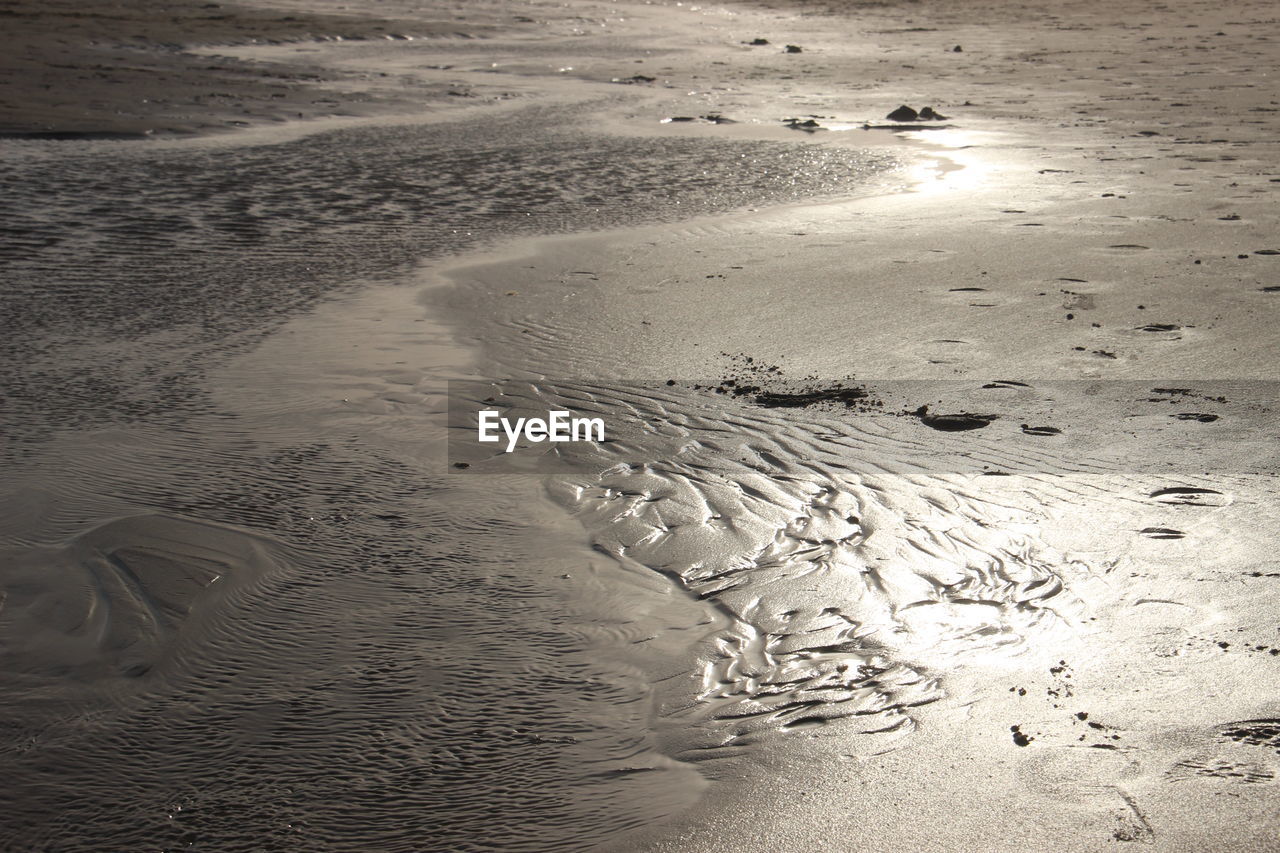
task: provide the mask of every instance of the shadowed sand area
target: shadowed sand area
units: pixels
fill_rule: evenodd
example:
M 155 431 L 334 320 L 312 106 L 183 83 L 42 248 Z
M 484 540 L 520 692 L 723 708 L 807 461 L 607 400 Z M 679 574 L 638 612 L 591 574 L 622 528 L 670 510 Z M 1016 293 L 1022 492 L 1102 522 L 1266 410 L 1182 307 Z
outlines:
M 0 847 L 16 850 L 528 850 L 707 851 L 1275 849 L 1280 767 L 1276 413 L 1280 253 L 1276 15 L 1265 2 L 549 3 L 382 3 L 373 17 L 338 2 L 3 6 L 13 45 L 0 64 L 2 438 L 0 442 L 0 702 L 6 773 Z M 476 409 L 531 415 L 561 408 L 604 419 L 606 442 L 525 446 L 511 456 L 474 442 Z M 898 106 L 932 107 L 945 119 L 886 120 Z

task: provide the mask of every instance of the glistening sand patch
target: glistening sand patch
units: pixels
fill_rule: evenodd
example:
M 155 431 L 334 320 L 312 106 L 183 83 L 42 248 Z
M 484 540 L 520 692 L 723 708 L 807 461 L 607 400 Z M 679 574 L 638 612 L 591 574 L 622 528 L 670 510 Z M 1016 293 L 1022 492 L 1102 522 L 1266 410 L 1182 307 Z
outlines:
M 695 680 L 684 697 L 666 692 L 671 738 L 685 756 L 752 743 L 765 733 L 844 722 L 843 730 L 901 733 L 912 728 L 912 709 L 941 699 L 951 670 L 1002 658 L 1043 657 L 1079 628 L 1089 608 L 1072 589 L 1106 570 L 1057 553 L 1038 536 L 1038 521 L 1057 500 L 1081 500 L 1099 487 L 1088 482 L 1097 465 L 1038 453 L 1040 465 L 1023 465 L 1032 477 L 1019 480 L 1024 506 L 985 494 L 979 477 L 948 472 L 926 435 L 881 422 L 842 419 L 838 414 L 773 410 L 676 387 L 534 382 L 493 384 L 490 401 L 522 411 L 557 407 L 601 417 L 610 432 L 606 442 L 545 448 L 578 474 L 553 475 L 548 487 L 585 525 L 599 547 L 626 566 L 646 567 L 672 579 L 722 612 L 729 623 L 702 638 Z M 998 444 L 969 441 L 964 447 L 999 464 Z M 1059 486 L 1034 479 L 1049 468 L 1069 479 Z

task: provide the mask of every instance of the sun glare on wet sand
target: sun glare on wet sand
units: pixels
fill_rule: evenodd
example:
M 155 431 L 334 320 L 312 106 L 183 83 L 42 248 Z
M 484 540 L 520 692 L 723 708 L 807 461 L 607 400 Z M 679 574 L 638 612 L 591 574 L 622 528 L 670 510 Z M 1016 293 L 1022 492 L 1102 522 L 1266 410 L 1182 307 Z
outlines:
M 5 5 L 0 68 L 0 324 L 0 673 L 5 785 L 0 851 L 603 851 L 658 853 L 912 851 L 1276 850 L 1280 829 L 1278 409 L 1280 405 L 1280 116 L 1266 72 L 1280 61 L 1273 6 L 1261 0 L 906 2 L 554 0 L 382 0 L 373 11 L 336 0 L 136 0 L 123 4 L 15 1 Z

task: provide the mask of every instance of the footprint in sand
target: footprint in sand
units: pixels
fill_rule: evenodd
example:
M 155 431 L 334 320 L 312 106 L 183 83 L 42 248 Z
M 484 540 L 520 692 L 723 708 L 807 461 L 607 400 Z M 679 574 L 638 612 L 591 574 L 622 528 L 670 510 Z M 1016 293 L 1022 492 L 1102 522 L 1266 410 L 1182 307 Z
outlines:
M 1230 496 L 1213 489 L 1197 487 L 1177 486 L 1158 488 L 1151 492 L 1148 497 L 1160 503 L 1175 505 L 1202 506 L 1222 507 L 1231 504 Z
M 1174 764 L 1165 774 L 1170 782 L 1183 782 L 1198 779 L 1214 779 L 1243 784 L 1264 784 L 1276 781 L 1278 768 L 1272 755 L 1280 755 L 1280 718 L 1263 718 L 1250 720 L 1226 722 L 1213 727 L 1212 739 L 1217 743 L 1212 750 L 1206 749 Z
M 965 352 L 964 348 L 970 346 L 970 342 L 956 339 L 936 339 L 925 343 L 921 353 L 930 364 L 954 364 L 959 362 L 961 357 Z
M 1147 527 L 1138 531 L 1139 534 L 1152 539 L 1180 539 L 1185 538 L 1186 534 L 1182 531 L 1170 528 L 1158 527 Z
M 1275 773 L 1255 762 L 1244 762 L 1209 758 L 1211 759 L 1190 759 L 1176 763 L 1166 774 L 1170 781 L 1176 782 L 1189 780 L 1197 777 L 1213 778 L 1252 784 L 1269 782 L 1275 779 Z
M 1173 341 L 1182 339 L 1186 328 L 1176 323 L 1167 323 L 1153 322 L 1120 331 L 1121 333 L 1128 336 L 1148 338 L 1154 337 L 1160 340 Z
M 1246 745 L 1264 747 L 1280 756 L 1280 718 L 1263 718 L 1250 720 L 1226 723 L 1219 726 L 1219 737 L 1225 739 Z

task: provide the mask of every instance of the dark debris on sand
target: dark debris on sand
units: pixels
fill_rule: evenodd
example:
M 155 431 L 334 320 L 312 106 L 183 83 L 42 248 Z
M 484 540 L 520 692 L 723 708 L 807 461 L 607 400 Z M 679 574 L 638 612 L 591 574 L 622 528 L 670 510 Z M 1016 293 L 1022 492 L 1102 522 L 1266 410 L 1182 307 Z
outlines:
M 887 115 L 885 119 L 896 122 L 937 121 L 945 121 L 948 117 L 938 113 L 930 106 L 926 106 L 918 111 L 908 105 L 901 105 Z
M 847 411 L 884 416 L 914 418 L 930 429 L 942 432 L 959 432 L 983 429 L 1001 418 L 999 414 L 967 412 L 933 412 L 927 404 L 912 408 L 886 408 L 886 401 L 850 376 L 840 379 L 823 379 L 811 374 L 798 379 L 788 377 L 780 366 L 764 362 L 744 353 L 721 352 L 733 365 L 723 378 L 712 383 L 693 383 L 692 389 L 740 399 L 758 407 L 795 409 L 815 408 L 831 411 Z M 1019 428 L 1023 434 L 1043 438 L 1063 435 L 1062 427 L 1039 424 L 1022 423 Z M 1025 383 L 1006 380 L 984 384 L 983 388 L 1027 387 Z M 678 384 L 673 379 L 666 382 L 668 386 Z
M 813 389 L 796 392 L 774 392 L 759 390 L 751 399 L 755 404 L 766 407 L 797 408 L 827 402 L 838 403 L 851 407 L 869 399 L 869 395 L 866 389 L 836 385 L 830 387 Z
M 959 431 L 965 431 L 984 428 L 997 419 L 998 415 L 990 414 L 956 413 L 952 414 L 933 414 L 929 412 L 927 405 L 922 405 L 912 413 L 921 420 L 924 425 L 936 430 L 952 432 Z
M 812 407 L 833 408 L 837 407 L 865 412 L 882 412 L 882 402 L 872 398 L 866 389 L 842 381 L 820 380 L 813 375 L 799 380 L 787 380 L 779 366 L 766 364 L 744 354 L 721 353 L 733 362 L 734 371 L 714 385 L 693 385 L 697 389 L 744 399 L 755 405 L 768 408 L 805 408 Z

